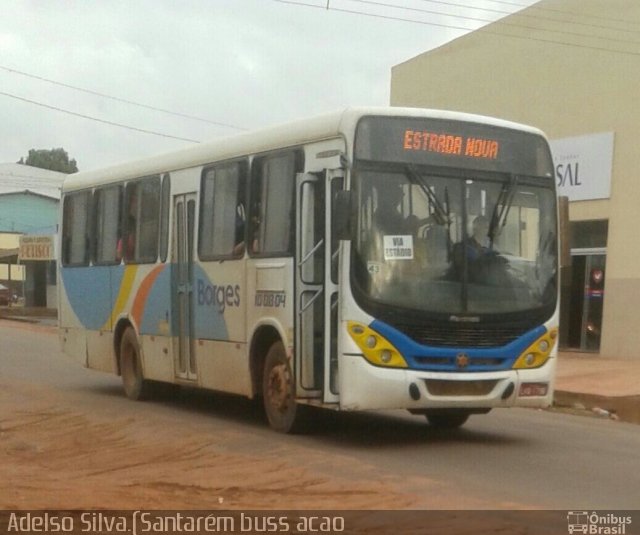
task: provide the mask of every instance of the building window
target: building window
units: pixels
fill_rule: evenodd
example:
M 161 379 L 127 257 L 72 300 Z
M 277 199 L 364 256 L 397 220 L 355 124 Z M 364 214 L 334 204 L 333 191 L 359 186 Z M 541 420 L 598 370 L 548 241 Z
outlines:
M 604 248 L 607 246 L 608 226 L 608 220 L 593 220 L 589 221 L 570 222 L 570 245 L 572 249 Z

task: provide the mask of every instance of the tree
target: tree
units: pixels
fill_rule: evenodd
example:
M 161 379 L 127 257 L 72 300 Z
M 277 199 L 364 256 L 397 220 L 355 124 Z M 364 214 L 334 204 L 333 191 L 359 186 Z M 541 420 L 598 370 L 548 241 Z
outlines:
M 62 148 L 54 148 L 50 150 L 42 149 L 38 150 L 34 149 L 29 150 L 28 157 L 26 159 L 22 158 L 16 163 L 60 172 L 69 174 L 78 172 L 77 164 L 75 159 L 70 160 L 67 152 Z

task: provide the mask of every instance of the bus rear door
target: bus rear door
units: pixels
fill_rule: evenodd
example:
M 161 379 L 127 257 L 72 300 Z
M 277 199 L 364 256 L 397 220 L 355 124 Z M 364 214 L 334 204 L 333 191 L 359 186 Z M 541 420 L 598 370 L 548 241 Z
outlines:
M 196 193 L 178 195 L 174 197 L 173 267 L 172 306 L 174 317 L 174 324 L 176 329 L 174 341 L 174 357 L 176 377 L 182 380 L 195 381 L 197 377 L 195 347 L 194 318 L 194 240 L 196 205 Z

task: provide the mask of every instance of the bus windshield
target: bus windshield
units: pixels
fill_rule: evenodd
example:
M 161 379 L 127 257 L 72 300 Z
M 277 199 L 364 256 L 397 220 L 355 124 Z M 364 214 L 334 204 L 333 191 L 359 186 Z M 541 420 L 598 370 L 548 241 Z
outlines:
M 555 196 L 552 179 L 493 172 L 436 168 L 411 164 L 370 164 L 354 169 L 352 183 L 357 209 L 356 234 L 354 238 L 354 283 L 357 294 L 367 302 L 405 310 L 439 314 L 477 316 L 527 311 L 555 305 L 557 290 L 557 249 Z

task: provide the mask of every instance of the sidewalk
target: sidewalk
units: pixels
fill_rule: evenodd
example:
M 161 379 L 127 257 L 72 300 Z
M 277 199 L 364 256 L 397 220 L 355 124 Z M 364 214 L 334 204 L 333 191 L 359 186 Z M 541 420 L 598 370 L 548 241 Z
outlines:
M 556 385 L 554 402 L 556 406 L 588 411 L 603 417 L 609 417 L 635 423 L 640 423 L 640 359 L 621 359 L 601 356 L 592 353 L 566 352 L 561 351 L 558 356 Z
M 0 307 L 0 320 L 6 319 L 7 320 L 52 326 L 57 326 L 57 310 L 44 308 L 32 307 L 13 306 L 9 307 Z

